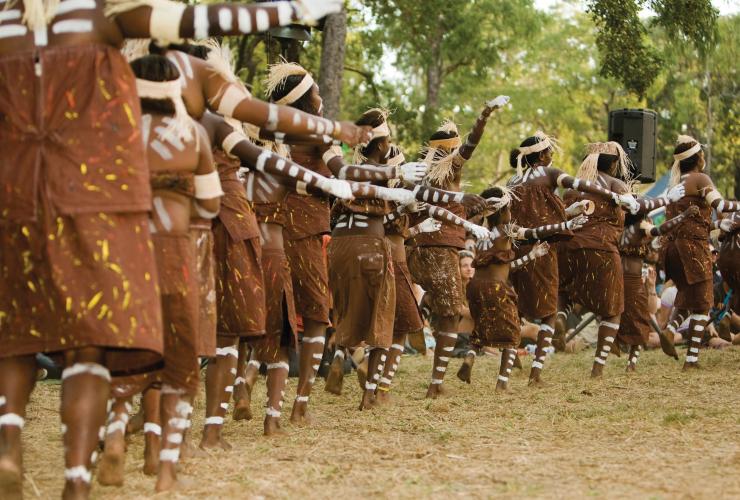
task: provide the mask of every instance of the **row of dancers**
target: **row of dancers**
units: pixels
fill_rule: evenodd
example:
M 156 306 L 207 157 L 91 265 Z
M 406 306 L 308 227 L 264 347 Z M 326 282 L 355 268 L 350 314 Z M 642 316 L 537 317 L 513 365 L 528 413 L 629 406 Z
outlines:
M 541 131 L 526 139 L 510 155 L 515 174 L 505 186 L 492 186 L 478 195 L 462 191 L 464 164 L 472 158 L 491 114 L 508 106 L 506 95 L 487 101 L 469 134 L 463 137 L 450 121 L 431 134 L 418 161 L 408 161 L 393 140 L 388 112 L 371 108 L 354 123 L 324 119 L 320 91 L 309 71 L 295 63 L 270 65 L 264 101 L 252 95 L 233 73 L 228 51 L 215 42 L 185 42 L 217 35 L 249 34 L 297 21 L 310 22 L 341 9 L 341 1 L 306 0 L 252 4 L 185 5 L 165 0 L 0 0 L 0 181 L 0 496 L 22 497 L 23 478 L 21 432 L 35 377 L 35 354 L 45 353 L 62 365 L 61 416 L 65 458 L 64 498 L 87 498 L 96 464 L 100 483 L 121 486 L 132 398 L 141 393 L 146 473 L 157 476 L 156 491 L 169 491 L 177 486 L 177 464 L 188 440 L 193 403 L 200 384 L 200 358 L 207 358 L 205 417 L 200 448 L 228 447 L 221 433 L 231 399 L 236 419 L 250 416 L 250 393 L 260 364 L 266 367 L 265 435 L 279 433 L 290 349 L 299 351 L 299 376 L 290 421 L 307 424 L 309 399 L 325 349 L 328 325 L 334 326 L 334 369 L 358 346 L 367 352 L 367 375 L 359 409 L 371 409 L 388 396 L 408 335 L 424 327 L 412 283 L 426 290 L 436 344 L 427 398 L 440 396 L 465 299 L 475 323 L 473 343 L 504 350 L 496 388 L 505 391 L 520 338 L 520 317 L 538 324 L 539 332 L 529 383 L 539 386 L 558 311 L 576 303 L 599 316 L 599 336 L 592 376 L 600 376 L 617 335 L 632 346 L 629 358 L 633 369 L 644 337 L 644 309 L 633 276 L 641 271 L 645 245 L 660 236 L 665 271 L 678 287 L 675 309 L 690 319 L 691 340 L 684 368 L 695 368 L 711 302 L 711 264 L 707 240 L 713 224 L 726 233 L 736 252 L 738 220 L 735 214 L 712 221 L 710 212 L 735 213 L 739 203 L 724 200 L 705 173 L 701 145 L 691 137 L 680 136 L 674 155 L 672 188 L 659 199 L 636 198 L 630 191 L 628 158 L 617 142 L 591 143 L 576 177 L 551 166 L 558 143 Z M 465 290 L 457 264 L 467 234 L 477 239 L 476 274 Z M 645 214 L 665 205 L 669 220 L 659 227 L 650 226 Z M 345 161 L 341 143 L 355 148 L 352 162 Z M 105 449 L 97 462 L 99 441 Z

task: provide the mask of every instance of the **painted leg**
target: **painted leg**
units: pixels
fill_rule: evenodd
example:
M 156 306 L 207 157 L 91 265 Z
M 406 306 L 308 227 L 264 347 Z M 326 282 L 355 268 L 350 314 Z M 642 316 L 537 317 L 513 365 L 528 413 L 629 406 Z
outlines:
M 637 363 L 639 359 L 641 348 L 638 344 L 630 346 L 630 350 L 628 358 L 628 362 L 626 370 L 628 372 L 635 372 L 636 370 Z
M 314 322 L 308 320 L 302 341 L 300 355 L 299 377 L 296 395 L 291 414 L 290 421 L 295 424 L 309 424 L 310 420 L 307 413 L 309 397 L 320 366 L 324 351 L 326 333 L 324 324 Z
M 122 486 L 124 481 L 125 459 L 126 448 L 125 433 L 132 407 L 129 399 L 114 399 L 108 415 L 108 419 L 105 436 L 104 448 L 98 469 L 98 484 L 112 486 Z
M 184 394 L 182 390 L 163 385 L 161 392 L 160 407 L 160 416 L 162 423 L 162 435 L 161 448 L 159 456 L 159 467 L 157 480 L 155 488 L 157 492 L 176 490 L 178 486 L 176 470 L 179 459 L 183 433 L 190 425 L 190 421 L 188 417 L 192 412 L 191 398 Z
M 387 361 L 388 350 L 383 348 L 375 348 L 366 349 L 368 353 L 368 363 L 367 374 L 368 374 L 359 408 L 359 410 L 368 410 L 376 407 L 375 393 L 378 387 L 378 383 L 386 361 Z
M 22 429 L 24 425 L 27 404 L 35 383 L 36 367 L 35 357 L 31 355 L 0 359 L 0 498 L 14 500 L 22 498 Z
M 85 498 L 89 496 L 92 476 L 91 469 L 97 454 L 96 449 L 100 440 L 104 438 L 107 404 L 110 392 L 110 373 L 101 363 L 104 357 L 104 351 L 96 348 L 86 348 L 66 353 L 66 367 L 62 373 L 61 416 L 65 454 L 65 483 L 62 495 L 64 499 Z
M 144 435 L 144 461 L 143 472 L 147 475 L 156 475 L 159 467 L 159 456 L 161 449 L 161 444 L 162 428 L 160 407 L 161 391 L 157 388 L 150 388 L 144 391 L 142 399 L 142 408 L 145 421 L 143 425 Z
M 252 419 L 251 406 L 251 391 L 258 375 L 259 363 L 249 361 L 252 350 L 246 341 L 239 342 L 239 354 L 236 369 L 236 377 L 234 383 L 234 394 L 233 392 L 234 406 L 233 419 L 236 421 Z
M 477 355 L 476 350 L 470 349 L 466 354 L 464 359 L 457 373 L 457 377 L 464 382 L 470 384 L 472 376 L 472 371 Z
M 361 390 L 365 390 L 365 386 L 368 379 L 368 364 L 369 350 L 364 348 L 356 348 L 352 354 L 352 360 L 356 370 L 358 383 Z
M 544 367 L 544 363 L 546 356 L 546 349 L 552 346 L 552 339 L 555 330 L 553 325 L 555 318 L 553 316 L 542 320 L 538 331 L 536 348 L 530 371 L 529 382 L 529 386 L 543 386 L 544 382 L 541 378 L 541 373 Z
M 325 391 L 337 395 L 341 395 L 344 375 L 344 365 L 346 354 L 343 348 L 338 347 L 335 352 L 325 384 Z
M 700 366 L 698 362 L 699 358 L 699 351 L 706 326 L 709 320 L 709 316 L 704 314 L 692 314 L 689 318 L 689 326 L 690 336 L 687 353 L 683 367 L 684 372 L 685 371 L 693 369 L 698 369 Z
M 434 399 L 444 394 L 442 386 L 451 354 L 454 349 L 458 337 L 457 333 L 438 332 L 436 339 L 436 344 L 434 354 L 433 370 L 430 384 L 425 398 Z
M 506 392 L 508 389 L 508 383 L 514 361 L 516 357 L 516 349 L 502 349 L 501 358 L 501 362 L 495 391 L 498 393 Z
M 267 402 L 266 413 L 264 423 L 264 436 L 274 436 L 284 434 L 284 430 L 280 427 L 280 420 L 285 388 L 288 376 L 289 369 L 287 348 L 281 346 L 279 354 L 279 362 L 267 363 L 267 376 L 266 380 L 267 390 Z
M 227 450 L 232 448 L 223 438 L 222 433 L 224 417 L 228 408 L 228 403 L 231 399 L 236 372 L 236 365 L 238 357 L 238 339 L 232 337 L 218 336 L 218 346 L 216 350 L 216 357 L 211 359 L 208 365 L 206 373 L 206 415 L 200 448 L 205 449 L 218 447 Z
M 400 364 L 401 356 L 404 352 L 405 348 L 405 335 L 395 337 L 388 353 L 388 358 L 385 363 L 381 378 L 380 378 L 376 395 L 376 402 L 381 405 L 385 405 L 390 404 L 390 399 L 389 392 L 396 373 Z
M 688 315 L 687 311 L 674 310 L 671 318 L 665 330 L 661 331 L 659 335 L 659 338 L 662 351 L 667 355 L 677 360 L 679 359 L 674 343 L 675 336 L 678 329 L 685 320 Z
M 591 374 L 591 378 L 600 378 L 603 374 L 603 370 L 608 356 L 613 346 L 619 327 L 619 316 L 615 316 L 600 321 L 599 325 L 596 352 Z

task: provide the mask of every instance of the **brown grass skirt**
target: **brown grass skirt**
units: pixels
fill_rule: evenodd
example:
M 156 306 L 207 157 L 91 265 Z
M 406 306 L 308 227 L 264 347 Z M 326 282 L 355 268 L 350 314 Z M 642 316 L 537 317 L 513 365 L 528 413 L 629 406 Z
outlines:
M 68 215 L 59 215 L 42 199 L 37 221 L 17 223 L 6 220 L 0 222 L 0 358 L 45 353 L 57 358 L 64 350 L 91 347 L 106 348 L 105 364 L 114 374 L 149 371 L 161 363 L 163 348 L 161 311 L 156 287 L 157 275 L 146 213 L 103 213 Z
M 191 227 L 191 233 L 195 241 L 196 263 L 198 277 L 199 297 L 199 309 L 197 344 L 197 350 L 200 357 L 215 357 L 216 343 L 217 319 L 215 281 L 215 261 L 213 252 L 214 242 L 213 234 L 209 225 L 208 227 Z
M 559 281 L 558 252 L 554 244 L 545 256 L 540 257 L 511 273 L 511 281 L 518 296 L 518 310 L 520 315 L 531 320 L 543 318 L 557 314 Z M 518 259 L 532 250 L 532 245 L 522 245 L 515 250 Z
M 239 241 L 232 239 L 226 227 L 217 219 L 213 225 L 216 284 L 217 316 L 217 335 L 245 337 L 261 337 L 265 331 L 265 293 L 261 254 L 262 252 L 259 237 Z
M 262 262 L 267 293 L 266 302 L 266 335 L 255 341 L 256 355 L 259 360 L 268 363 L 280 361 L 279 353 L 280 347 L 297 347 L 297 331 L 296 310 L 294 301 L 290 269 L 287 258 L 284 251 L 276 249 L 262 249 Z
M 326 258 L 323 247 L 323 236 L 321 234 L 295 240 L 284 239 L 285 251 L 290 264 L 297 313 L 303 318 L 323 323 L 329 324 L 330 299 L 328 270 Z
M 571 302 L 576 304 L 580 304 L 599 317 L 606 318 L 620 315 L 624 310 L 624 286 L 621 259 L 618 253 L 591 249 L 570 249 L 567 254 L 568 264 L 571 271 L 567 293 Z
M 470 310 L 475 326 L 470 340 L 475 346 L 484 347 L 515 348 L 519 346 L 521 339 L 521 329 L 519 316 L 517 308 L 517 294 L 509 283 L 495 280 L 481 279 L 474 276 L 467 286 L 467 297 Z
M 712 262 L 707 243 L 696 240 L 677 240 L 666 242 L 664 250 L 664 268 L 667 278 L 673 280 L 677 288 L 677 293 L 674 303 L 674 308 L 685 309 L 695 312 L 707 313 L 711 308 L 713 304 Z
M 392 340 L 396 298 L 395 281 L 390 253 L 390 242 L 382 237 L 359 235 L 333 237 L 329 247 L 329 264 L 330 282 L 333 298 L 337 344 L 346 347 L 355 347 L 364 342 L 371 347 L 390 347 Z
M 407 257 L 408 267 L 415 283 L 419 284 L 424 289 L 432 316 L 436 318 L 456 316 L 462 314 L 464 303 L 464 289 L 459 267 L 458 249 L 453 247 L 433 247 L 412 247 L 408 249 Z
M 624 288 L 624 310 L 621 317 L 618 338 L 623 342 L 629 345 L 646 345 L 651 330 L 648 297 L 645 286 L 640 275 L 633 275 L 623 274 Z

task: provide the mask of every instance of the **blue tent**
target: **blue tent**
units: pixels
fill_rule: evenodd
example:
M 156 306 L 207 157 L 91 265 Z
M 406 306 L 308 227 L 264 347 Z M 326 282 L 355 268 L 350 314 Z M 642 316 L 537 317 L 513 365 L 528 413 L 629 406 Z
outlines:
M 668 188 L 670 177 L 670 171 L 659 178 L 644 194 L 649 197 L 657 197 L 663 194 Z

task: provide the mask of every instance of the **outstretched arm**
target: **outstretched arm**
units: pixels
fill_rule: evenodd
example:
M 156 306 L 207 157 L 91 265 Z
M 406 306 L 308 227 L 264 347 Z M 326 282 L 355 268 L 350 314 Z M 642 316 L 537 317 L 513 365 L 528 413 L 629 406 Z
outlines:
M 557 224 L 550 224 L 531 229 L 529 228 L 518 228 L 516 234 L 517 239 L 522 240 L 542 240 L 559 233 L 569 230 L 576 230 L 581 228 L 588 220 L 587 216 L 583 215 L 578 215 L 568 220 L 568 221 Z
M 734 212 L 731 216 L 720 219 L 713 221 L 712 226 L 713 229 L 719 229 L 724 232 L 729 233 L 736 231 L 740 228 L 740 212 Z
M 336 147 L 328 147 L 322 157 L 323 161 L 336 177 L 343 180 L 348 180 L 361 182 L 370 181 L 384 181 L 397 178 L 412 183 L 420 182 L 424 176 L 428 167 L 424 163 L 418 162 L 411 162 L 396 166 L 351 165 L 345 163 L 340 149 Z
M 531 251 L 520 258 L 515 260 L 510 263 L 510 268 L 513 270 L 523 266 L 534 260 L 539 257 L 543 256 L 547 254 L 549 250 L 549 245 L 545 242 L 536 244 Z
M 719 191 L 715 187 L 709 176 L 704 175 L 697 186 L 700 193 L 706 193 L 704 197 L 707 203 L 718 212 L 734 212 L 740 210 L 740 201 L 733 201 L 725 200 Z
M 691 206 L 683 212 L 675 217 L 667 220 L 659 227 L 654 226 L 645 220 L 641 222 L 640 229 L 648 236 L 657 237 L 666 234 L 682 223 L 686 218 L 699 214 L 699 209 L 695 206 Z
M 627 192 L 625 188 L 617 191 L 613 191 L 606 189 L 594 182 L 582 180 L 574 177 L 554 167 L 546 167 L 545 169 L 549 178 L 559 187 L 567 189 L 571 189 L 590 194 L 606 199 L 612 199 L 618 204 L 629 209 L 631 212 L 636 213 L 639 207 L 633 195 Z

